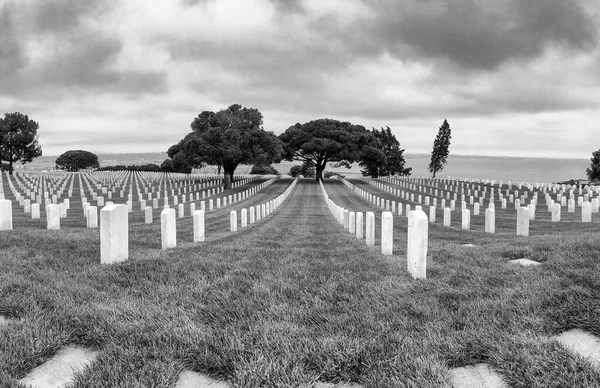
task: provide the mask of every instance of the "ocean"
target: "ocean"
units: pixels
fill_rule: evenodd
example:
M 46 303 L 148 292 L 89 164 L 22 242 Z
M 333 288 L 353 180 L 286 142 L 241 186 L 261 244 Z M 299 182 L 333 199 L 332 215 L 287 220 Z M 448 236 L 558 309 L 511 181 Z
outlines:
M 586 178 L 586 169 L 590 164 L 590 159 L 561 159 L 539 158 L 509 157 L 494 157 L 455 155 L 450 154 L 446 167 L 436 176 L 442 178 L 450 176 L 462 178 L 488 179 L 518 182 L 543 182 L 547 183 Z M 154 163 L 160 165 L 167 156 L 166 153 L 130 153 L 128 154 L 98 154 L 101 166 L 114 165 L 124 165 Z M 423 177 L 432 175 L 426 170 L 430 159 L 430 154 L 406 154 L 406 167 L 413 167 L 413 176 Z M 57 156 L 42 156 L 23 168 L 19 163 L 16 171 L 52 171 Z M 328 169 L 349 176 L 360 176 L 360 166 L 354 165 L 351 169 L 339 168 L 330 165 Z M 292 166 L 301 162 L 284 162 L 272 165 L 283 174 L 287 174 Z M 251 166 L 241 166 L 235 171 L 241 174 L 250 172 Z M 208 173 L 216 173 L 216 167 L 208 166 L 200 171 Z

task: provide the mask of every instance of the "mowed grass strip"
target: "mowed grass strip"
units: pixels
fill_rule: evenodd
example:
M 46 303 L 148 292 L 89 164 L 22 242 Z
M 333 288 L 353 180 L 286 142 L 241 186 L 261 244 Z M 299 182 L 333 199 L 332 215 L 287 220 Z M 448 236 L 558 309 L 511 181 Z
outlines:
M 78 387 L 173 387 L 182 370 L 190 369 L 244 387 L 299 387 L 321 382 L 357 382 L 369 387 L 450 387 L 449 368 L 486 362 L 492 366 L 513 387 L 591 387 L 600 385 L 600 373 L 553 341 L 550 336 L 575 327 L 600 336 L 600 288 L 599 243 L 593 234 L 574 233 L 567 239 L 501 239 L 495 242 L 492 237 L 476 248 L 465 248 L 430 233 L 429 279 L 415 282 L 406 274 L 406 260 L 401 254 L 386 258 L 342 229 L 329 213 L 316 182 L 303 179 L 278 211 L 250 228 L 198 245 L 188 245 L 156 255 L 142 255 L 155 249 L 137 245 L 135 259 L 115 265 L 100 266 L 97 236 L 76 228 L 58 232 L 22 230 L 0 233 L 0 309 L 22 319 L 0 327 L 0 385 L 9 386 L 62 347 L 73 343 L 101 351 L 96 362 L 76 379 Z M 506 262 L 520 256 L 545 258 L 542 266 L 527 269 Z

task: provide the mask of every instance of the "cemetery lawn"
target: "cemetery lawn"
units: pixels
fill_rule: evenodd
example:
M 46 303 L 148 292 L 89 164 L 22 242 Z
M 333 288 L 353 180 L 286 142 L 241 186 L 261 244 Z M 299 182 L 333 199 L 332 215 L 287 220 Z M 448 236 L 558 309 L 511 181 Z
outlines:
M 130 226 L 130 261 L 112 265 L 100 265 L 99 231 L 75 227 L 55 231 L 27 228 L 0 233 L 0 314 L 19 319 L 0 328 L 0 386 L 16 386 L 16 381 L 67 344 L 78 344 L 100 351 L 98 359 L 77 378 L 75 387 L 173 387 L 181 371 L 188 368 L 226 381 L 237 387 L 307 387 L 317 382 L 356 382 L 368 387 L 450 387 L 449 369 L 484 362 L 490 364 L 511 387 L 600 387 L 600 372 L 553 341 L 552 336 L 577 327 L 600 337 L 600 243 L 598 222 L 581 228 L 570 223 L 532 228 L 531 238 L 518 237 L 510 233 L 488 234 L 443 227 L 438 224 L 430 226 L 427 280 L 413 280 L 406 271 L 406 217 L 394 217 L 394 256 L 381 256 L 377 245 L 371 249 L 336 223 L 326 206 L 317 182 L 302 179 L 287 200 L 271 216 L 234 234 L 228 233 L 228 211 L 258 204 L 279 195 L 292 181 L 282 179 L 246 201 L 207 215 L 207 242 L 193 245 L 190 216 L 177 222 L 178 249 L 160 251 L 160 224 Z M 326 182 L 327 193 L 339 205 L 358 211 L 375 211 L 380 228 L 380 210 L 358 197 L 339 182 Z M 522 257 L 545 263 L 538 267 L 521 267 L 507 261 Z M 496 226 L 501 232 L 509 221 L 499 218 Z M 453 225 L 461 222 L 455 211 Z

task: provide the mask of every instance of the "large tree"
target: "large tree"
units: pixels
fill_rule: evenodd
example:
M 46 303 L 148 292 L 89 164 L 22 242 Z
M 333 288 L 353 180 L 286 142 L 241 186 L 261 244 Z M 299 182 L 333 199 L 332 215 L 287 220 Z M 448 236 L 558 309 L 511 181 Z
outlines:
M 99 168 L 99 163 L 97 155 L 91 152 L 82 150 L 69 150 L 62 154 L 55 160 L 56 168 L 62 170 L 66 170 L 70 172 L 75 172 L 83 169 L 94 168 Z
M 438 133 L 434 141 L 432 152 L 431 159 L 428 169 L 433 174 L 433 178 L 435 178 L 436 173 L 441 171 L 446 166 L 447 162 L 447 158 L 449 154 L 449 150 L 451 135 L 451 129 L 446 119 L 443 123 L 439 129 Z
M 328 162 L 335 162 L 348 168 L 355 162 L 359 161 L 364 147 L 372 144 L 374 139 L 371 133 L 362 126 L 331 119 L 319 119 L 302 124 L 298 123 L 288 128 L 280 137 L 284 144 L 285 159 L 289 161 L 297 160 L 306 162 L 316 168 L 316 180 L 322 180 L 324 171 Z
M 258 109 L 243 107 L 237 103 L 223 110 L 216 112 L 204 111 L 197 116 L 191 124 L 193 132 L 187 135 L 179 144 L 179 148 L 176 155 L 183 151 L 182 158 L 196 164 L 202 163 L 210 165 L 223 166 L 224 188 L 230 189 L 234 173 L 239 164 L 260 164 L 267 165 L 281 160 L 282 148 L 281 142 L 274 134 L 263 129 L 263 117 Z
M 370 176 L 374 178 L 381 176 L 396 175 L 411 175 L 412 168 L 405 167 L 405 160 L 403 154 L 405 150 L 400 148 L 400 144 L 389 128 L 378 130 L 374 128 L 371 132 L 376 140 L 372 145 L 363 147 L 361 158 L 359 164 L 362 168 L 361 173 L 365 176 Z
M 13 163 L 20 162 L 23 164 L 32 162 L 34 158 L 38 157 L 42 155 L 42 150 L 37 141 L 38 138 L 37 131 L 40 125 L 36 122 L 29 119 L 27 115 L 17 112 L 13 113 L 6 113 L 4 118 L 0 120 L 0 160 L 7 161 L 9 165 L 9 173 L 13 174 Z
M 590 160 L 590 166 L 586 171 L 588 179 L 590 183 L 598 181 L 600 181 L 600 150 L 599 150 L 592 152 L 592 157 Z

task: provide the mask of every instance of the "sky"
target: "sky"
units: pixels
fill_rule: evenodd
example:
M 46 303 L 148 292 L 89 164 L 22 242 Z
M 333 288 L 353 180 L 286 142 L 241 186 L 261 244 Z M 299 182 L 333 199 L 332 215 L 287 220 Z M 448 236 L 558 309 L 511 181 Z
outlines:
M 58 155 L 70 149 L 83 149 L 98 153 L 121 152 L 164 152 L 190 131 L 190 124 L 201 111 L 219 111 L 235 103 L 262 111 L 265 130 L 279 134 L 292 125 L 322 118 L 330 118 L 374 128 L 389 126 L 407 153 L 429 153 L 439 127 L 447 118 L 452 131 L 450 154 L 505 156 L 587 158 L 600 147 L 600 6 L 598 0 L 160 0 L 0 0 L 0 114 L 20 111 L 39 123 L 39 141 L 45 155 Z

